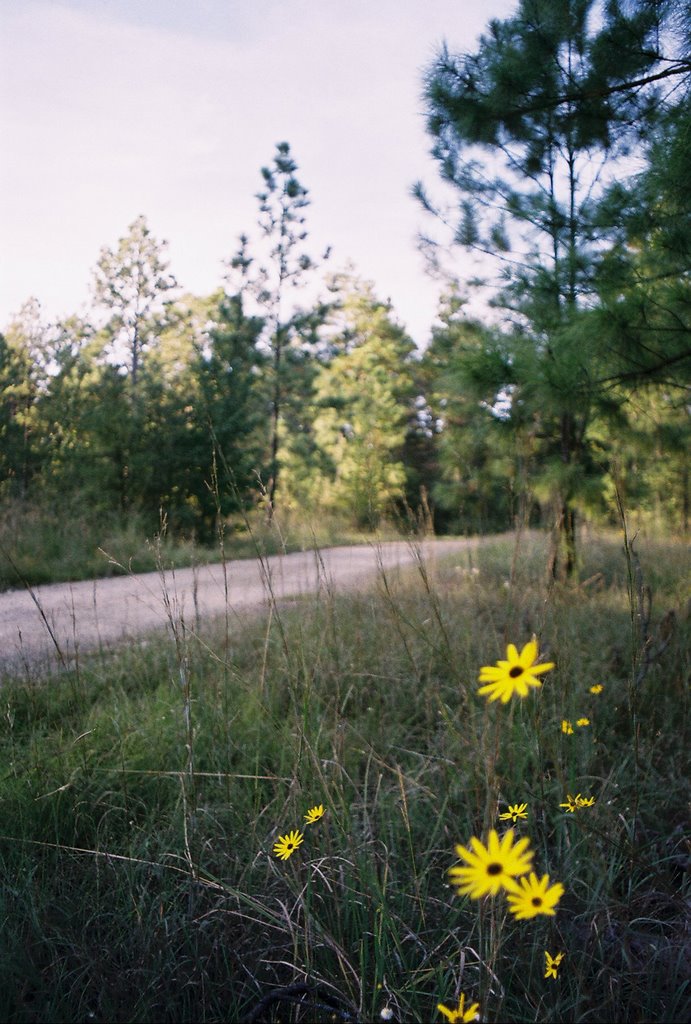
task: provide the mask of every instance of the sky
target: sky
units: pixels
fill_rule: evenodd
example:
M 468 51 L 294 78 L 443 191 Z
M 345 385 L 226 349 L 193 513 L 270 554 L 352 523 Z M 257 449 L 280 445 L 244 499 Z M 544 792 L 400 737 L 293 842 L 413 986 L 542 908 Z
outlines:
M 103 246 L 114 247 L 137 216 L 144 214 L 155 238 L 166 241 L 170 267 L 183 289 L 202 296 L 220 286 L 241 232 L 258 239 L 256 193 L 261 187 L 260 168 L 271 163 L 277 142 L 288 141 L 311 200 L 307 213 L 310 250 L 315 255 L 332 246 L 331 272 L 352 263 L 359 277 L 373 282 L 378 297 L 391 300 L 395 314 L 419 345 L 425 345 L 437 309 L 440 284 L 427 276 L 415 238 L 428 224 L 409 189 L 418 178 L 433 186 L 438 177 L 425 130 L 421 76 L 444 40 L 456 51 L 472 50 L 491 17 L 505 18 L 516 10 L 515 0 L 295 0 L 0 0 L 0 317 L 0 331 L 31 295 L 39 299 L 46 320 L 89 310 L 93 269 Z M 458 274 L 463 281 L 464 269 L 459 255 Z

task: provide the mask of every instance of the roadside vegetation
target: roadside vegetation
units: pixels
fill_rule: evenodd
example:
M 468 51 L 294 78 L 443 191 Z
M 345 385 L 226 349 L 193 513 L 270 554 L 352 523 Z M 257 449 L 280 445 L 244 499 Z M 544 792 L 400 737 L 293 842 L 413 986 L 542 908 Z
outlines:
M 201 541 L 191 534 L 169 529 L 164 517 L 156 530 L 144 516 L 131 513 L 125 516 L 95 512 L 68 500 L 49 505 L 29 505 L 17 502 L 5 506 L 0 524 L 0 591 L 17 587 L 152 571 L 161 567 L 176 568 L 213 563 L 223 559 L 249 558 L 334 545 L 370 543 L 374 535 L 369 531 L 364 531 L 343 515 L 311 516 L 283 513 L 278 521 L 268 524 L 264 512 L 246 513 L 223 521 L 221 536 Z M 382 523 L 376 534 L 381 538 L 400 539 L 405 535 L 405 523 Z
M 309 221 L 312 198 L 289 142 L 281 140 L 257 176 L 257 219 L 228 238 L 227 258 L 211 291 L 194 295 L 178 282 L 162 240 L 142 213 L 95 255 L 88 307 L 51 321 L 31 295 L 0 332 L 0 586 L 16 581 L 8 556 L 30 582 L 67 579 L 104 571 L 99 547 L 143 570 L 152 564 L 142 539 L 159 531 L 164 510 L 170 557 L 189 563 L 217 544 L 216 523 L 280 516 L 327 525 L 320 533 L 373 532 L 408 508 L 422 511 L 439 534 L 499 533 L 520 522 L 557 530 L 549 560 L 555 579 L 575 574 L 580 519 L 617 522 L 619 495 L 629 510 L 670 531 L 688 532 L 691 505 L 688 463 L 691 210 L 688 169 L 691 156 L 691 23 L 688 6 L 664 0 L 617 3 L 600 0 L 518 0 L 510 17 L 491 21 L 473 53 L 457 52 L 452 40 L 431 60 L 418 81 L 436 180 L 417 182 L 424 260 L 441 284 L 438 311 L 425 336 L 412 340 L 393 307 L 340 253 L 336 267 L 312 246 Z M 231 530 L 227 539 L 242 550 L 248 538 Z
M 443 1020 L 463 1003 L 487 1021 L 686 1021 L 691 1010 L 688 946 L 689 554 L 682 542 L 584 532 L 578 582 L 556 583 L 545 575 L 547 540 L 537 532 L 487 544 L 454 558 L 419 560 L 416 570 L 381 576 L 367 594 L 301 599 L 237 626 L 218 621 L 198 636 L 173 618 L 169 639 L 85 658 L 73 671 L 42 679 L 27 666 L 22 678 L 3 679 L 2 701 L 0 1017 L 6 1021 Z M 491 831 L 530 841 L 536 875 L 564 888 L 551 914 L 518 919 L 502 893 L 477 899 L 457 893 L 447 869 L 464 865 L 455 846 L 487 842 Z M 478 693 L 480 668 L 503 659 L 511 642 L 521 651 L 535 634 L 541 662 L 554 664 L 524 698 L 514 692 L 506 703 Z M 548 953 L 559 962 L 545 978 Z
M 474 52 L 457 52 L 452 33 L 418 80 L 437 179 L 412 186 L 426 224 L 420 250 L 442 286 L 437 317 L 417 346 L 391 304 L 350 265 L 328 273 L 309 236 L 310 193 L 288 142 L 280 142 L 257 177 L 257 224 L 228 240 L 227 261 L 205 295 L 179 285 L 144 212 L 99 251 L 83 312 L 48 321 L 37 297 L 30 297 L 0 332 L 0 588 L 199 563 L 398 536 L 454 535 L 483 538 L 464 558 L 418 560 L 415 571 L 379 575 L 368 594 L 336 595 L 326 583 L 316 598 L 278 604 L 267 593 L 267 615 L 237 621 L 231 589 L 226 619 L 192 630 L 169 600 L 169 636 L 81 657 L 51 678 L 27 661 L 17 677 L 3 679 L 0 707 L 0 1019 L 14 1022 L 369 1021 L 685 1022 L 691 1019 L 688 899 L 689 587 L 691 316 L 691 6 L 670 0 L 516 0 L 512 15 L 489 23 Z

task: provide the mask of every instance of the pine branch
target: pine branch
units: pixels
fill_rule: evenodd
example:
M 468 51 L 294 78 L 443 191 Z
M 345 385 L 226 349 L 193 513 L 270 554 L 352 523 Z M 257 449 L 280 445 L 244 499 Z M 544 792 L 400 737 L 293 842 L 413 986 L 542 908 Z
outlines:
M 674 76 L 691 74 L 691 61 L 679 61 L 671 67 L 647 76 L 599 89 L 581 89 L 573 91 L 535 103 L 508 108 L 506 117 L 536 113 L 544 110 L 555 109 L 568 103 L 582 103 L 598 99 L 605 99 L 615 94 L 634 90 L 664 79 Z

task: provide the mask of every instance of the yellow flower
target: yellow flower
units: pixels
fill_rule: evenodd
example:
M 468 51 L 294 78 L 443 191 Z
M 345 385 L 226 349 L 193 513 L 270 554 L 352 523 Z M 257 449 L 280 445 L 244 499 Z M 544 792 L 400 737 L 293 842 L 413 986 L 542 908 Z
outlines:
M 468 863 L 468 867 L 452 866 L 448 872 L 451 884 L 456 888 L 459 895 L 467 895 L 476 900 L 488 894 L 494 895 L 515 877 L 529 872 L 532 865 L 533 851 L 529 849 L 529 838 L 522 838 L 514 846 L 513 841 L 514 832 L 511 828 L 500 841 L 496 831 L 490 830 L 487 848 L 475 836 L 470 839 L 472 851 L 460 845 L 455 846 L 457 856 Z
M 321 803 L 308 810 L 307 814 L 303 815 L 307 824 L 311 824 L 316 822 L 324 815 L 325 811 L 324 807 Z
M 480 670 L 479 681 L 486 684 L 479 689 L 477 693 L 487 696 L 490 701 L 500 699 L 504 704 L 516 693 L 523 698 L 528 695 L 530 687 L 538 687 L 542 685 L 537 676 L 554 668 L 554 663 L 535 664 L 538 657 L 538 642 L 534 639 L 525 645 L 519 654 L 515 644 L 507 645 L 507 660 L 499 660 L 495 666 L 483 666 Z
M 479 1003 L 472 1003 L 466 1011 L 465 1006 L 465 995 L 461 994 L 459 998 L 458 1010 L 452 1010 L 440 1003 L 437 1007 L 438 1011 L 444 1015 L 451 1024 L 468 1024 L 473 1021 L 479 1020 Z
M 554 916 L 555 912 L 554 908 L 565 891 L 562 883 L 549 884 L 549 875 L 544 875 L 540 881 L 534 871 L 527 877 L 523 877 L 507 886 L 508 891 L 507 898 L 510 910 L 517 920 L 533 918 L 539 914 Z
M 590 720 L 586 717 L 581 717 L 576 722 L 576 726 L 581 727 L 590 726 Z
M 573 727 L 570 721 L 566 720 L 562 720 L 561 729 L 562 733 L 569 735 L 574 733 Z
M 508 811 L 499 815 L 499 820 L 511 820 L 515 823 L 519 818 L 526 820 L 528 816 L 527 813 L 527 803 L 520 804 L 510 805 L 509 804 Z
M 567 813 L 573 813 L 577 810 L 586 807 L 592 807 L 595 803 L 595 799 L 593 796 L 587 797 L 582 797 L 580 793 L 579 793 L 574 796 L 568 795 L 566 801 L 558 806 L 565 808 Z
M 553 958 L 548 951 L 545 951 L 545 955 L 546 967 L 544 977 L 547 978 L 551 977 L 557 979 L 557 970 L 565 955 L 562 951 L 555 956 Z
M 284 837 L 279 836 L 279 840 L 275 844 L 273 848 L 275 855 L 280 859 L 287 860 L 292 854 L 298 846 L 302 843 L 304 838 L 303 834 L 296 830 L 293 830 Z
M 597 684 L 589 687 L 589 692 L 593 694 L 599 694 L 603 691 L 604 687 L 602 684 Z

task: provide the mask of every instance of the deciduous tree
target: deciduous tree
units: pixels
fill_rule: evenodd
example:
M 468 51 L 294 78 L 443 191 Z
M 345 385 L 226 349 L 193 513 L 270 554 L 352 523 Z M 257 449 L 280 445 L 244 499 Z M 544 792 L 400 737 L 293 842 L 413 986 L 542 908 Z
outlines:
M 331 341 L 337 353 L 320 371 L 315 382 L 315 405 L 314 434 L 319 447 L 331 464 L 322 488 L 324 502 L 354 517 L 359 526 L 375 527 L 382 515 L 405 497 L 406 469 L 402 460 L 404 445 L 413 415 L 414 394 L 411 359 L 415 346 L 402 327 L 395 322 L 390 305 L 377 299 L 371 285 L 350 280 L 340 307 L 341 335 Z

